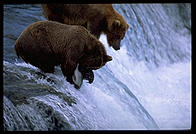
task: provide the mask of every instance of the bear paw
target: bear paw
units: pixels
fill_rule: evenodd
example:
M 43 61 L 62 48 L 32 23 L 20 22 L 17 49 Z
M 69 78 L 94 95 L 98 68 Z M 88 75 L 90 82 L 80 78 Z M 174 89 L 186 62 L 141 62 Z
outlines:
M 88 70 L 83 68 L 79 68 L 79 69 L 83 76 L 83 79 L 88 80 L 89 83 L 91 84 L 94 80 L 94 74 L 92 70 Z
M 87 81 L 91 84 L 94 80 L 94 74 L 92 70 L 89 71 L 83 74 L 83 78 L 87 80 L 89 80 Z

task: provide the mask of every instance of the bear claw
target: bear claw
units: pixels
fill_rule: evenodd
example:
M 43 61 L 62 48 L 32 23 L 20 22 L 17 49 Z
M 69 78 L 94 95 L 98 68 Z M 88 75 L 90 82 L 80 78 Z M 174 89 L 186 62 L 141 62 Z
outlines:
M 83 68 L 81 69 L 80 67 L 79 69 L 83 76 L 83 80 L 84 79 L 89 81 L 87 82 L 91 84 L 94 80 L 94 74 L 92 70 L 88 70 Z
M 85 79 L 89 81 L 87 82 L 91 84 L 93 82 L 94 78 L 94 76 L 93 71 L 90 71 L 86 73 L 83 75 L 84 80 Z

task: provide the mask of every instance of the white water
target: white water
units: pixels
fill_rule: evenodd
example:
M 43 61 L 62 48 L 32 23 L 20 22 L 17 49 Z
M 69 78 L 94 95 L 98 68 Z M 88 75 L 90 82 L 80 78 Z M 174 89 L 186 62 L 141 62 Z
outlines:
M 111 70 L 115 77 L 125 84 L 138 99 L 140 102 L 154 119 L 155 121 L 161 129 L 189 129 L 191 126 L 191 62 L 183 62 L 172 64 L 162 66 L 152 70 L 148 69 L 144 62 L 134 62 L 131 58 L 127 53 L 126 48 L 123 46 L 119 52 L 114 52 L 110 49 L 107 49 L 110 55 L 114 57 L 112 63 L 105 65 Z M 106 39 L 103 35 L 100 41 L 106 43 Z

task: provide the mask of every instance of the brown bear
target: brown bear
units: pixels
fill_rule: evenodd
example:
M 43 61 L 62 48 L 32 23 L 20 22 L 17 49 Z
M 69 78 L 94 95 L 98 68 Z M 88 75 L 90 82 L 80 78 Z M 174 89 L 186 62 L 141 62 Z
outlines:
M 43 13 L 45 17 L 49 20 L 56 21 L 66 24 L 73 25 L 81 25 L 88 29 L 89 31 L 99 39 L 100 36 L 102 32 L 107 35 L 107 39 L 109 46 L 112 46 L 115 50 L 119 50 L 120 48 L 120 43 L 121 41 L 124 37 L 126 32 L 129 27 L 129 26 L 125 20 L 119 13 L 115 11 L 111 4 L 42 4 Z
M 111 61 L 112 57 L 107 55 L 104 45 L 85 28 L 83 26 L 73 25 L 68 25 L 53 21 L 39 21 L 30 25 L 24 30 L 16 41 L 15 46 L 16 54 L 21 57 L 24 61 L 33 65 L 41 69 L 43 72 L 52 73 L 54 72 L 54 66 L 60 65 L 63 75 L 66 76 L 67 81 L 74 85 L 76 88 L 80 88 L 82 83 L 83 79 L 87 79 L 91 83 L 94 79 L 92 70 L 98 69 L 106 64 L 106 62 Z

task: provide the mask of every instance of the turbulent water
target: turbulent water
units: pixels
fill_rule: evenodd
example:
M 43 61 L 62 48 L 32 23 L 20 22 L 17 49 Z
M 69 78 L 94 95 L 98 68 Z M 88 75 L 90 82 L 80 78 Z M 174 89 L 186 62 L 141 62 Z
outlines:
M 14 48 L 15 41 L 24 29 L 30 24 L 39 20 L 45 20 L 40 5 L 4 5 L 3 28 L 3 122 L 4 130 L 101 130 L 117 130 L 121 129 L 132 130 L 138 130 L 187 129 L 191 129 L 191 107 L 192 103 L 191 98 L 192 93 L 191 86 L 191 4 L 116 4 L 112 6 L 122 14 L 130 26 L 127 33 L 121 44 L 121 49 L 116 51 L 109 47 L 104 34 L 100 39 L 104 44 L 108 54 L 112 56 L 113 60 L 100 69 L 94 71 L 95 77 L 94 83 L 90 84 L 85 81 L 79 90 L 76 89 L 66 81 L 59 67 L 55 67 L 55 74 L 46 73 L 44 77 L 38 74 L 39 69 L 31 65 L 27 64 L 21 59 L 17 58 Z

